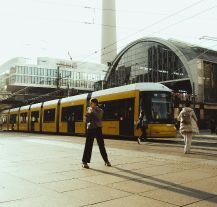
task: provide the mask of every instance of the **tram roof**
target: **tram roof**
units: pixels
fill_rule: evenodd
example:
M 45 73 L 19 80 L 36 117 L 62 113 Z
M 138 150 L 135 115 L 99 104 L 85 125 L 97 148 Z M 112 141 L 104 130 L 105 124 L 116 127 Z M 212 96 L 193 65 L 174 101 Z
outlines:
M 72 101 L 83 99 L 87 100 L 85 99 L 87 98 L 87 94 L 82 94 L 80 95 L 72 96 L 64 98 L 62 98 L 60 102 L 62 103 L 66 103 Z
M 138 83 L 127 85 L 111 88 L 94 92 L 93 92 L 92 96 L 94 97 L 95 96 L 107 95 L 108 94 L 118 93 L 130 91 L 136 90 L 139 91 L 160 91 L 171 92 L 172 90 L 162 84 L 158 83 L 149 82 L 145 82 L 143 83 Z
M 4 110 L 0 112 L 1 114 L 6 113 L 10 112 L 9 111 L 9 109 L 5 109 L 7 110 Z
M 18 111 L 20 107 L 16 107 L 18 108 L 14 108 L 10 109 L 10 112 L 17 112 Z
M 31 109 L 36 108 L 40 108 L 42 104 L 42 102 L 34 104 L 31 105 Z
M 30 105 L 28 105 L 20 107 L 20 110 L 24 110 L 29 109 Z
M 44 102 L 43 106 L 51 105 L 56 104 L 59 102 L 59 99 L 57 99 L 53 100 Z

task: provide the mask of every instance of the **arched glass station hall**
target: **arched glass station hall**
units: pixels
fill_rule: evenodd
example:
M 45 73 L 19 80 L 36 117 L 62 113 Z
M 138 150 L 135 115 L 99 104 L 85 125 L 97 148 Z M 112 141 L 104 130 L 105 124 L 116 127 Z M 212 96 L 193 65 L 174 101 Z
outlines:
M 217 120 L 217 51 L 215 51 L 175 40 L 166 40 L 159 38 L 149 37 L 147 38 L 142 38 L 130 43 L 121 51 L 117 55 L 111 63 L 109 63 L 109 67 L 103 83 L 103 88 L 108 88 L 139 82 L 159 82 L 171 88 L 174 92 L 174 101 L 175 107 L 174 116 L 176 118 L 185 101 L 190 99 L 200 121 L 200 126 L 205 128 L 209 127 L 209 121 L 211 117 Z M 96 90 L 102 86 L 102 82 L 97 85 L 96 83 Z

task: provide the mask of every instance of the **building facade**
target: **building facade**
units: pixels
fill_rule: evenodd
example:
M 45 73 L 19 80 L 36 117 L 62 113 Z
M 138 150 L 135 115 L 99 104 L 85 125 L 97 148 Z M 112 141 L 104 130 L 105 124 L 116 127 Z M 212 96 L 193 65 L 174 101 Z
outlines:
M 64 96 L 87 92 L 94 90 L 94 83 L 104 79 L 105 73 L 107 66 L 102 64 L 98 64 L 86 62 L 72 61 L 51 58 L 45 57 L 39 57 L 36 64 L 31 63 L 30 64 L 26 58 L 15 58 L 9 61 L 0 67 L 0 87 L 2 94 L 9 93 L 13 94 L 12 96 L 19 100 L 23 100 L 35 98 L 39 97 L 40 95 L 47 94 L 54 92 L 58 89 L 61 90 L 61 95 Z M 50 97 L 51 100 L 56 97 Z

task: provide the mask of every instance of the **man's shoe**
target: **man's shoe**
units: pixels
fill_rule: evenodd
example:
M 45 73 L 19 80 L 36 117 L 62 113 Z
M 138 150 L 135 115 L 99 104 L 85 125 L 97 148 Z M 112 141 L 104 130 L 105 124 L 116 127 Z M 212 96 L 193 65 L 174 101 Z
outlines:
M 111 163 L 108 161 L 106 163 L 105 161 L 105 165 L 108 167 L 111 167 Z
M 83 162 L 82 165 L 83 168 L 89 169 L 89 165 L 87 163 Z

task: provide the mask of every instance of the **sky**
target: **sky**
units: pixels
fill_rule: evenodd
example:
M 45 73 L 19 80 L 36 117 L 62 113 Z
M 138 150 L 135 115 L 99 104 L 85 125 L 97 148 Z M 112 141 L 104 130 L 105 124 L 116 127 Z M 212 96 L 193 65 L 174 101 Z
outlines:
M 8 60 L 15 57 L 26 57 L 30 62 L 34 62 L 37 57 L 48 57 L 70 59 L 69 54 L 75 60 L 100 63 L 101 45 L 101 30 L 102 0 L 0 0 L 0 65 L 4 64 Z M 116 0 L 116 16 L 117 46 L 118 52 L 131 42 L 139 38 L 146 37 L 159 37 L 165 39 L 175 39 L 215 50 L 217 50 L 217 0 L 211 0 L 138 0 Z

